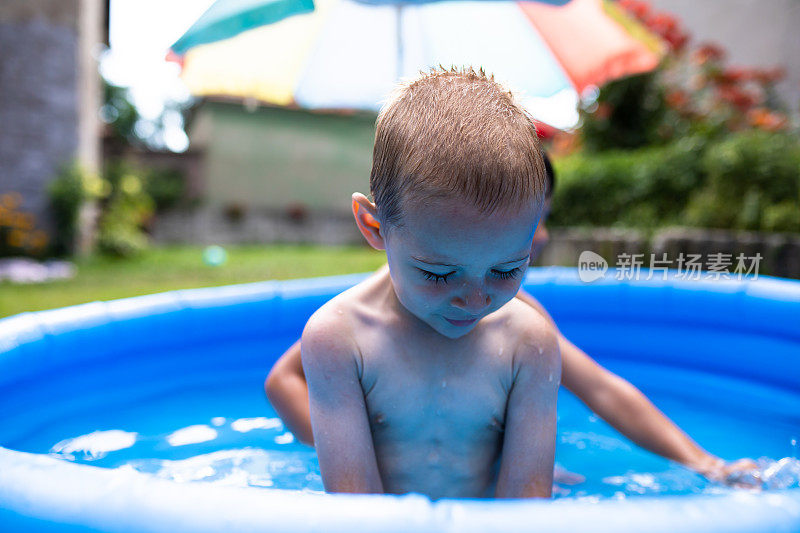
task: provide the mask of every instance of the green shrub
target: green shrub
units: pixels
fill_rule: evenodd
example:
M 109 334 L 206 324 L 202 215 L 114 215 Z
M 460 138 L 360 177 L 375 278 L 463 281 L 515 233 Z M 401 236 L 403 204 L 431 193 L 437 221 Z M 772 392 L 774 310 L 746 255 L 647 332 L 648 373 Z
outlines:
M 89 200 L 99 200 L 98 237 L 97 244 L 100 251 L 108 255 L 124 257 L 134 255 L 147 247 L 148 239 L 145 229 L 156 207 L 165 208 L 178 202 L 183 194 L 183 179 L 180 173 L 167 170 L 148 171 L 141 175 L 123 161 L 112 161 L 105 167 L 105 179 L 96 174 L 87 172 L 75 164 L 67 166 L 49 186 L 49 193 L 56 231 L 53 239 L 52 250 L 59 255 L 73 253 L 78 231 L 79 217 L 82 205 Z
M 617 221 L 622 207 L 630 203 L 633 177 L 628 159 L 623 155 L 611 152 L 600 155 L 589 155 L 581 154 L 555 161 L 557 181 L 552 202 L 550 221 L 556 225 L 610 225 Z
M 775 231 L 796 232 L 800 233 L 800 202 L 788 200 L 774 205 L 767 206 L 764 211 L 763 216 L 761 220 L 763 229 L 767 231 Z
M 647 228 L 677 222 L 690 195 L 704 180 L 701 164 L 702 154 L 706 148 L 706 141 L 699 137 L 691 137 L 664 147 L 653 147 L 632 151 L 610 151 L 592 154 L 580 154 L 556 161 L 557 183 L 553 200 L 552 223 L 558 225 L 614 225 Z
M 160 211 L 173 206 L 180 202 L 185 194 L 184 177 L 180 171 L 173 169 L 164 169 L 134 166 L 123 160 L 112 160 L 105 166 L 105 177 L 115 189 L 124 176 L 135 175 L 141 182 L 143 193 L 152 199 L 154 209 Z
M 751 230 L 786 231 L 800 231 L 800 141 L 788 134 L 751 131 L 732 135 L 708 149 L 702 163 L 707 179 L 706 186 L 694 196 L 686 212 L 686 222 L 697 226 Z
M 144 176 L 144 183 L 147 194 L 152 198 L 156 211 L 161 211 L 179 203 L 185 194 L 184 177 L 180 171 L 172 169 L 151 169 L 146 172 Z
M 758 131 L 749 131 L 730 135 L 721 141 L 710 141 L 704 136 L 689 137 L 665 146 L 626 151 L 608 151 L 600 153 L 580 153 L 556 161 L 557 180 L 551 216 L 553 225 L 581 225 L 650 228 L 677 224 L 703 227 L 771 231 L 800 231 L 800 140 L 788 134 Z
M 51 244 L 53 252 L 57 254 L 69 254 L 73 252 L 79 230 L 78 226 L 80 210 L 84 202 L 99 198 L 107 194 L 109 186 L 99 175 L 84 170 L 76 162 L 62 168 L 57 178 L 49 184 L 48 191 L 54 222 L 55 231 Z
M 662 124 L 667 108 L 664 101 L 663 88 L 659 83 L 657 72 L 650 72 L 609 82 L 601 88 L 597 100 L 581 110 L 582 126 L 580 132 L 586 150 L 596 152 L 615 149 L 632 149 L 663 142 L 659 129 Z
M 112 173 L 113 179 L 113 190 L 105 206 L 99 229 L 98 247 L 101 252 L 112 256 L 125 257 L 134 255 L 142 251 L 147 247 L 148 241 L 147 235 L 143 229 L 153 212 L 153 202 L 145 190 L 141 179 L 136 174 L 126 174 L 118 175 Z

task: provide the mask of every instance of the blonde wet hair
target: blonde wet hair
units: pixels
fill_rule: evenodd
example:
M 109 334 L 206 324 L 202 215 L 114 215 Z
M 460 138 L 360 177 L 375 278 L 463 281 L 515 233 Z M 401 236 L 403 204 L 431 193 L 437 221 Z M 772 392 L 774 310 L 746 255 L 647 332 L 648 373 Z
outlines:
M 513 94 L 481 69 L 476 72 L 472 67 L 447 69 L 439 67 L 398 85 L 384 104 L 377 118 L 370 187 L 381 224 L 402 225 L 402 213 L 405 206 L 447 197 L 455 197 L 473 205 L 482 213 L 490 214 L 499 209 L 518 209 L 532 205 L 542 205 L 547 187 L 545 167 L 533 119 L 517 102 Z

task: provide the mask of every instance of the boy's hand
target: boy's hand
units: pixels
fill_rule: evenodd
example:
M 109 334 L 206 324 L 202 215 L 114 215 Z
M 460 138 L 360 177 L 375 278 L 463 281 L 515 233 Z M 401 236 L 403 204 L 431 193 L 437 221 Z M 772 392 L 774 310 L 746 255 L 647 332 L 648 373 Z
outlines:
M 732 462 L 727 462 L 718 458 L 714 458 L 710 465 L 704 468 L 698 469 L 698 473 L 704 476 L 709 480 L 737 488 L 743 488 L 758 489 L 762 488 L 761 472 L 757 464 L 754 460 L 747 458 L 740 459 Z
M 576 485 L 585 482 L 586 478 L 582 475 L 577 473 L 571 472 L 555 464 L 553 478 L 554 483 L 565 485 Z

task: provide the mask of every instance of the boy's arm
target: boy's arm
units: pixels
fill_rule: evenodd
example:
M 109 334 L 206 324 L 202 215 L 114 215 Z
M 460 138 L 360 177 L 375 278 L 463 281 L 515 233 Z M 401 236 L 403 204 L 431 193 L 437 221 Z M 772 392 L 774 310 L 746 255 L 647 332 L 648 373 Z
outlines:
M 579 398 L 593 411 L 621 433 L 638 445 L 652 452 L 676 461 L 714 480 L 725 481 L 728 476 L 738 470 L 756 467 L 754 462 L 748 459 L 728 463 L 704 450 L 650 402 L 644 394 L 626 380 L 603 368 L 559 332 L 558 339 L 562 362 L 562 384 Z M 554 325 L 552 319 L 541 304 L 523 290 L 516 297 L 538 310 Z
M 314 445 L 309 412 L 308 388 L 302 366 L 300 340 L 298 339 L 274 364 L 265 381 L 265 392 L 270 402 L 287 427 L 299 441 L 310 446 Z
M 593 411 L 621 433 L 638 445 L 652 452 L 680 463 L 713 480 L 734 485 L 744 485 L 735 474 L 758 467 L 752 459 L 742 459 L 729 463 L 709 453 L 696 443 L 652 403 L 645 395 L 629 382 L 600 366 L 581 350 L 560 334 L 559 342 L 562 352 L 563 377 L 562 384 L 575 394 Z
M 554 459 L 556 440 L 556 404 L 561 371 L 561 365 L 555 331 L 541 321 L 538 334 L 529 336 L 532 341 L 522 345 L 515 355 L 515 374 L 507 405 L 501 462 L 495 494 L 497 498 L 551 497 L 552 491 Z
M 300 339 L 298 339 L 274 364 L 265 381 L 264 386 L 266 396 L 286 426 L 300 442 L 311 446 L 314 444 L 309 412 L 308 389 L 302 365 Z M 382 275 L 389 265 L 383 265 L 372 275 Z
M 703 471 L 716 459 L 701 448 L 649 401 L 643 393 L 630 383 L 600 366 L 581 350 L 562 336 L 558 343 L 562 350 L 562 361 L 563 369 L 562 384 L 582 400 L 589 408 L 624 435 L 640 446 L 650 451 L 679 462 L 698 471 Z
M 356 346 L 341 330 L 341 325 L 331 320 L 314 315 L 309 321 L 302 336 L 302 363 L 308 385 L 309 395 L 310 418 L 324 487 L 327 492 L 382 493 L 383 489 L 379 473 L 363 394 L 358 375 Z

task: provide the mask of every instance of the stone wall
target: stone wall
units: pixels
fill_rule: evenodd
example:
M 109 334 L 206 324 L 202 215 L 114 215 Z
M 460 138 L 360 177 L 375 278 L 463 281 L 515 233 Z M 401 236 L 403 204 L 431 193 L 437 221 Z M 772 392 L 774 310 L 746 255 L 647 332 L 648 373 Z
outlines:
M 77 127 L 78 122 L 76 57 L 78 44 L 75 26 L 41 17 L 18 20 L 0 20 L 0 125 L 0 193 L 15 191 L 22 195 L 22 209 L 41 219 L 46 214 L 47 198 L 42 192 L 60 165 L 74 157 L 78 146 Z
M 282 210 L 263 208 L 246 208 L 201 206 L 196 208 L 178 209 L 159 215 L 152 228 L 155 242 L 172 244 L 189 242 L 200 244 L 282 243 L 302 243 L 332 245 L 342 245 L 365 244 L 351 215 L 338 211 L 306 212 L 303 206 L 298 205 Z
M 97 111 L 99 107 L 99 81 L 95 59 L 91 54 L 102 38 L 102 4 L 96 0 L 10 0 L 0 3 L 0 193 L 16 192 L 21 195 L 22 205 L 17 209 L 34 215 L 38 227 L 49 229 L 47 185 L 57 174 L 61 166 L 77 160 L 88 169 L 98 169 L 100 158 Z
M 706 271 L 709 262 L 715 260 L 730 262 L 730 271 L 734 270 L 739 256 L 744 259 L 748 268 L 758 255 L 758 273 L 800 279 L 800 235 L 683 228 L 671 228 L 658 231 L 651 236 L 635 230 L 558 228 L 550 228 L 550 245 L 543 252 L 536 265 L 551 265 L 577 266 L 580 254 L 584 251 L 592 251 L 604 258 L 611 267 L 634 254 L 642 254 L 641 260 L 645 269 L 651 262 L 651 253 L 658 262 L 664 259 L 670 262 L 669 267 L 676 269 L 682 253 L 685 261 L 691 255 L 699 256 Z

